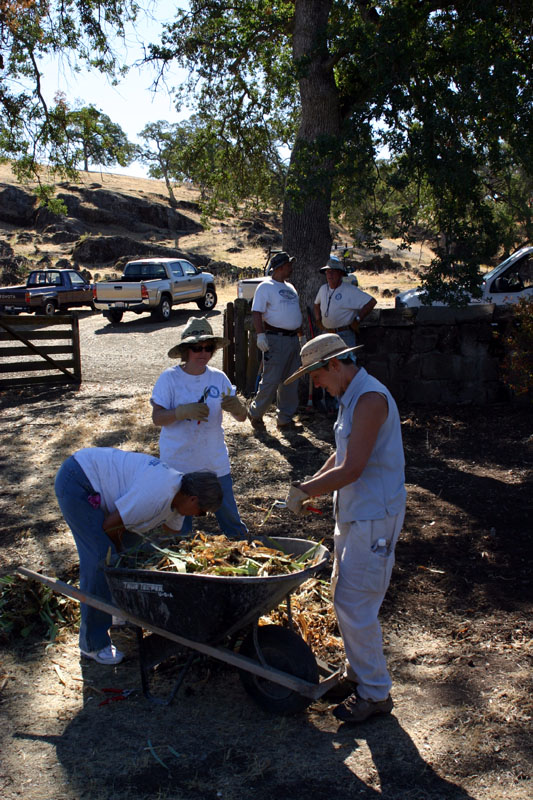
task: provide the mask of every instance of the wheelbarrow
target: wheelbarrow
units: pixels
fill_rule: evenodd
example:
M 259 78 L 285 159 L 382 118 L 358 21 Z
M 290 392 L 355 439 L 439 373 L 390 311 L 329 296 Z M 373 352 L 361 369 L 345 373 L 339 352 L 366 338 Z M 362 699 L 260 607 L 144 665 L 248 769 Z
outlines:
M 168 705 L 174 697 L 197 652 L 237 667 L 243 686 L 258 705 L 272 713 L 285 715 L 301 711 L 338 682 L 340 671 L 317 659 L 307 644 L 292 628 L 290 594 L 306 580 L 324 568 L 329 559 L 329 551 L 323 546 L 307 540 L 279 537 L 268 541 L 270 545 L 296 557 L 317 546 L 317 558 L 314 564 L 296 572 L 279 576 L 224 576 L 124 568 L 111 564 L 104 569 L 114 605 L 109 604 L 70 585 L 21 567 L 18 571 L 47 585 L 55 591 L 124 619 L 136 626 L 143 693 L 151 701 Z M 191 651 L 167 699 L 152 696 L 149 687 L 150 669 L 176 653 L 176 644 Z M 278 606 L 286 598 L 289 628 L 276 625 L 258 625 L 259 618 Z M 233 649 L 239 641 L 238 653 Z

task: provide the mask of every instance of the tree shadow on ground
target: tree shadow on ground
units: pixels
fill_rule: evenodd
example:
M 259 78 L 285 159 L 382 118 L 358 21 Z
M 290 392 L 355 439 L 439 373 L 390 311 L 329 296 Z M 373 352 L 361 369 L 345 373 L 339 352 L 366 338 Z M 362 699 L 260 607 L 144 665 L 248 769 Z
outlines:
M 308 795 L 321 800 L 348 798 L 403 800 L 407 796 L 416 800 L 472 800 L 472 796 L 458 785 L 439 776 L 423 757 L 408 733 L 395 716 L 377 718 L 358 726 L 342 725 L 336 729 L 336 723 L 324 730 L 313 724 L 312 716 L 273 717 L 256 708 L 232 676 L 217 674 L 214 682 L 217 686 L 178 695 L 171 708 L 150 705 L 144 698 L 135 698 L 127 702 L 99 708 L 94 701 L 88 703 L 58 736 L 26 732 L 14 733 L 16 738 L 53 746 L 73 793 L 138 800 L 159 795 L 190 800 L 245 797 L 249 800 L 270 800 L 274 796 L 281 800 Z
M 171 329 L 183 327 L 190 319 L 203 317 L 208 319 L 212 325 L 222 313 L 219 309 L 204 311 L 197 308 L 194 310 L 190 308 L 174 307 L 168 321 L 154 321 L 149 314 L 139 315 L 132 316 L 131 312 L 127 312 L 129 317 L 123 319 L 120 323 L 114 324 L 102 317 L 102 327 L 95 329 L 94 335 L 115 335 L 126 334 L 133 331 L 147 333 L 160 329 L 163 325 L 166 329 Z

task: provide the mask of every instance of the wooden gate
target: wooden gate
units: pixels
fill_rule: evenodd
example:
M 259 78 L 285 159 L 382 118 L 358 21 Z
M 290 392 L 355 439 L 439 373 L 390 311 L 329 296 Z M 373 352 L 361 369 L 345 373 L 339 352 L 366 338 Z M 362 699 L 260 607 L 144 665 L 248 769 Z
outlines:
M 228 303 L 224 312 L 224 336 L 229 339 L 230 345 L 223 350 L 223 369 L 230 379 L 245 396 L 249 397 L 256 389 L 259 366 L 258 352 L 256 342 L 256 335 L 252 322 L 250 301 L 237 299 L 232 303 Z
M 78 316 L 71 314 L 65 314 L 52 317 L 27 315 L 0 315 L 0 389 L 11 386 L 50 383 L 56 384 L 81 382 L 81 367 Z M 66 354 L 68 358 L 57 358 Z

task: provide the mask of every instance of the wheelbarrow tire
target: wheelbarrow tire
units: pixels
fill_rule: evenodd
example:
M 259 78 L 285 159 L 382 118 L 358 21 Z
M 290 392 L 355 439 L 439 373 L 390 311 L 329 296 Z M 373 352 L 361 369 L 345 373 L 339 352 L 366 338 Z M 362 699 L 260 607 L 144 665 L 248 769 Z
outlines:
M 266 663 L 270 666 L 312 683 L 319 683 L 319 674 L 316 660 L 311 650 L 301 637 L 291 630 L 275 625 L 259 626 L 257 630 L 259 648 Z M 239 675 L 244 687 L 258 705 L 268 712 L 280 715 L 289 715 L 304 710 L 313 700 L 289 688 L 244 670 L 240 670 Z M 254 644 L 253 631 L 243 640 L 239 653 L 259 661 Z

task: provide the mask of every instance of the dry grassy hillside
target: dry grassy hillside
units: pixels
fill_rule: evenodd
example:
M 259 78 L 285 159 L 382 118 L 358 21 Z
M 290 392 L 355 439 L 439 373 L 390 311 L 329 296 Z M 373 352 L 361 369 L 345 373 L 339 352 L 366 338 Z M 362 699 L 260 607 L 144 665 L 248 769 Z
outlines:
M 250 267 L 262 270 L 266 262 L 269 244 L 274 247 L 281 247 L 281 220 L 279 215 L 265 212 L 245 219 L 228 216 L 219 219 L 211 218 L 206 224 L 195 205 L 198 200 L 198 190 L 183 183 L 175 188 L 175 194 L 183 213 L 195 222 L 203 225 L 202 231 L 188 235 L 173 236 L 171 232 L 159 230 L 147 233 L 136 233 L 119 226 L 106 226 L 105 235 L 127 235 L 133 239 L 170 248 L 177 248 L 188 253 L 231 264 L 238 268 Z M 402 270 L 358 271 L 359 284 L 378 298 L 381 305 L 392 305 L 394 293 L 417 284 L 419 268 L 430 263 L 432 252 L 422 244 L 409 252 L 398 250 L 399 241 L 385 239 L 382 244 L 381 255 L 386 255 L 403 266 Z M 41 265 L 47 258 L 52 265 L 60 259 L 68 259 L 72 252 L 72 243 L 54 243 L 37 231 L 0 221 L 0 237 L 12 247 L 15 255 L 27 258 L 33 266 Z M 160 181 L 98 172 L 79 172 L 79 187 L 86 189 L 103 189 L 166 205 L 168 198 L 164 182 Z M 348 232 L 338 225 L 333 225 L 334 240 L 337 244 L 352 246 L 353 242 Z M 0 165 L 0 184 L 18 185 L 9 164 Z M 362 261 L 371 259 L 374 254 L 359 248 L 353 248 L 354 258 Z M 62 182 L 57 185 L 58 191 L 67 193 L 73 184 Z M 111 267 L 94 266 L 101 276 L 112 271 Z M 92 235 L 104 232 L 93 226 Z M 45 174 L 42 181 L 52 180 Z

